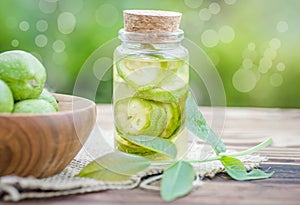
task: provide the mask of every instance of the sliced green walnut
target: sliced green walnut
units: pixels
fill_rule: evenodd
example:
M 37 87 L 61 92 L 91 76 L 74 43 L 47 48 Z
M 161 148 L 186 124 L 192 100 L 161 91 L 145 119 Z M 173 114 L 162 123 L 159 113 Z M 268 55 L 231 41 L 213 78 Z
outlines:
M 163 78 L 165 72 L 161 67 L 160 61 L 159 60 L 155 61 L 152 61 L 142 60 L 136 57 L 136 58 L 130 57 L 132 58 L 125 58 L 121 60 L 117 63 L 117 71 L 119 75 L 123 78 L 123 80 L 135 88 L 143 86 L 154 85 L 160 82 Z
M 186 96 L 186 95 L 188 88 L 188 83 L 180 78 L 180 77 L 173 73 L 169 72 L 171 74 L 160 82 L 157 86 L 150 86 L 141 88 L 136 92 L 135 96 L 138 97 L 149 100 L 157 101 L 165 103 L 171 103 L 178 102 L 182 97 Z
M 114 89 L 113 96 L 115 101 L 118 101 L 120 99 L 130 98 L 130 97 L 134 96 L 135 92 L 136 92 L 134 88 L 131 87 L 131 86 L 124 82 L 114 82 Z
M 181 59 L 177 59 L 171 60 L 167 59 L 163 61 L 162 60 L 161 64 L 164 63 L 166 68 L 167 68 L 168 71 L 176 72 L 185 65 L 185 61 Z
M 148 56 L 154 57 L 158 59 L 159 59 L 160 65 L 160 66 L 162 69 L 170 71 L 175 72 L 180 68 L 184 66 L 184 60 L 180 59 L 171 59 L 167 58 L 164 56 L 160 54 L 149 54 Z
M 142 153 L 146 155 L 150 154 L 154 154 L 155 152 L 144 148 L 144 147 L 136 145 L 137 144 L 132 143 L 129 141 L 123 138 L 120 133 L 117 133 L 116 136 L 115 147 L 120 151 L 121 151 L 133 154 L 137 154 Z
M 133 136 L 140 135 L 160 136 L 165 128 L 167 116 L 166 112 L 163 106 L 159 103 L 137 98 L 128 98 L 117 101 L 115 104 L 114 113 L 115 124 L 118 131 L 122 133 L 126 133 Z
M 115 144 L 115 149 L 119 150 L 120 151 L 133 154 L 140 155 L 149 159 L 161 160 L 165 160 L 170 158 L 164 155 L 148 149 L 142 146 L 137 145 L 123 138 L 121 134 L 120 133 L 116 133 Z
M 135 88 L 147 86 L 155 86 L 161 82 L 165 78 L 169 75 L 170 71 L 173 73 L 177 72 L 180 68 L 184 67 L 184 60 L 178 59 L 165 59 L 162 55 L 150 54 L 146 56 L 133 56 L 127 57 L 117 62 L 116 66 L 117 72 L 122 79 L 133 87 Z
M 167 114 L 167 121 L 166 126 L 164 130 L 161 135 L 162 137 L 167 138 L 171 137 L 172 135 L 178 128 L 181 124 L 181 113 L 180 106 L 174 103 L 170 104 L 163 104 L 164 107 Z

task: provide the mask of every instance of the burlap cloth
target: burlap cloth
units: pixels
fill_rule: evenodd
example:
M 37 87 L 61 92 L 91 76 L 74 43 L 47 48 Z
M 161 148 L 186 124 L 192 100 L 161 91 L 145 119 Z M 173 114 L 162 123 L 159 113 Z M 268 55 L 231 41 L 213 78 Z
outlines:
M 54 176 L 42 179 L 38 179 L 31 177 L 24 178 L 15 176 L 8 176 L 0 177 L 0 200 L 9 201 L 19 201 L 25 199 L 47 198 L 52 197 L 93 192 L 98 192 L 110 189 L 126 189 L 141 188 L 155 190 L 159 190 L 158 183 L 151 183 L 160 179 L 163 167 L 153 165 L 148 169 L 134 176 L 129 180 L 121 182 L 106 182 L 85 178 L 74 177 L 85 165 L 97 157 L 98 157 L 113 150 L 109 142 L 102 139 L 94 130 L 88 141 L 79 153 L 65 169 L 60 173 Z M 213 177 L 220 172 L 224 172 L 222 164 L 218 161 L 215 161 L 198 164 L 193 164 L 198 177 L 195 179 L 194 186 L 202 185 L 202 179 L 205 177 Z M 206 158 L 212 155 L 212 150 L 206 145 L 202 144 L 196 140 L 190 140 L 190 147 L 186 158 L 193 159 Z M 266 158 L 254 155 L 247 155 L 249 156 L 240 157 L 239 159 L 244 162 L 247 169 L 249 170 L 255 167 L 258 167 L 260 162 L 268 160 Z M 111 133 L 108 134 L 110 137 Z

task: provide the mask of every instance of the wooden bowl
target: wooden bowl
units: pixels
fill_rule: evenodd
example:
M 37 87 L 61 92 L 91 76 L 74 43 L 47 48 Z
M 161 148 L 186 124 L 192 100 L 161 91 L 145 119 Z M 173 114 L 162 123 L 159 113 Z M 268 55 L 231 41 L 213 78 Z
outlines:
M 58 94 L 54 94 L 55 98 L 59 101 L 59 110 L 57 113 L 41 114 L 0 114 L 0 176 L 8 175 L 29 176 L 33 176 L 39 178 L 47 177 L 58 173 L 66 167 L 79 151 L 87 139 L 94 125 L 96 118 L 96 106 L 94 102 L 80 97 Z

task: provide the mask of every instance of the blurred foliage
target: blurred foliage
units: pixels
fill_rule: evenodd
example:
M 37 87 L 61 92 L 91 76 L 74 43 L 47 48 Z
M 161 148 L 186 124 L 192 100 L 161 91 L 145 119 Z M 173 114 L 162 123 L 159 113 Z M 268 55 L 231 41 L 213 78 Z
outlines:
M 240 0 L 143 0 L 43 0 L 0 0 L 0 52 L 15 49 L 20 49 L 30 51 L 40 59 L 46 67 L 48 75 L 47 86 L 56 92 L 72 94 L 76 80 L 83 66 L 94 66 L 85 62 L 96 50 L 107 42 L 117 37 L 118 30 L 123 27 L 122 10 L 127 9 L 154 9 L 180 11 L 183 15 L 181 27 L 185 32 L 185 37 L 199 45 L 208 55 L 217 68 L 223 82 L 226 94 L 226 106 L 296 107 L 300 108 L 300 95 L 298 90 L 300 86 L 300 44 L 300 29 L 299 25 L 300 13 L 300 0 L 252 0 L 248 1 Z M 101 103 L 111 102 L 112 82 L 110 69 L 103 78 L 98 76 L 99 80 L 95 94 L 86 87 L 87 96 L 95 95 L 94 100 Z M 210 101 L 204 86 L 199 86 L 198 94 L 202 105 L 209 105 Z M 79 81 L 88 83 L 93 76 L 87 74 L 85 79 Z M 103 51 L 108 60 L 112 54 L 111 50 Z M 90 71 L 98 73 L 91 68 Z M 96 65 L 101 66 L 101 62 Z

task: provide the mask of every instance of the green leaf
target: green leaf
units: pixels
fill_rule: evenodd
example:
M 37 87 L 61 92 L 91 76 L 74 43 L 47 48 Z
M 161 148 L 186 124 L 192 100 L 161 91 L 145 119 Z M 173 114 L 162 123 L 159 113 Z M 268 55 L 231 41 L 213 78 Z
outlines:
M 123 181 L 129 179 L 133 175 L 148 168 L 150 164 L 149 160 L 143 157 L 135 155 L 128 154 L 120 152 L 113 152 L 105 155 L 91 162 L 83 168 L 77 176 L 80 177 L 94 178 L 95 179 L 105 181 Z
M 142 135 L 138 136 L 131 136 L 122 134 L 122 137 L 134 144 L 135 144 L 150 150 L 167 156 L 171 158 L 175 158 L 177 154 L 177 149 L 174 143 L 173 143 L 169 140 L 159 137 Z
M 186 161 L 180 160 L 173 164 L 163 172 L 161 184 L 161 197 L 166 201 L 170 201 L 174 200 L 179 197 L 183 196 L 189 193 L 191 190 L 193 186 L 193 182 L 195 177 L 195 173 L 193 167 L 190 163 Z
M 247 172 L 246 168 L 245 168 L 243 163 L 239 160 L 235 158 L 227 156 L 222 156 L 220 160 L 224 166 L 226 171 L 228 175 L 232 177 L 233 179 L 242 181 L 246 180 L 263 179 L 268 178 L 272 176 L 274 172 L 270 173 L 266 173 L 261 170 L 257 169 L 254 169 L 249 172 Z
M 226 151 L 226 147 L 219 136 L 216 135 L 213 131 L 207 124 L 203 116 L 200 111 L 199 112 L 198 106 L 195 100 L 192 96 L 190 92 L 189 94 L 186 101 L 186 113 L 187 121 L 186 126 L 188 129 L 190 131 L 195 135 L 212 146 L 216 153 L 218 154 Z

